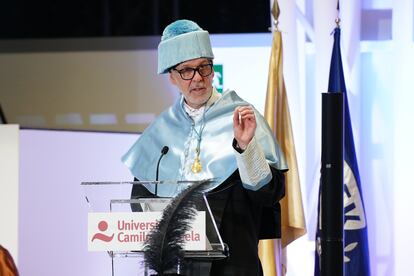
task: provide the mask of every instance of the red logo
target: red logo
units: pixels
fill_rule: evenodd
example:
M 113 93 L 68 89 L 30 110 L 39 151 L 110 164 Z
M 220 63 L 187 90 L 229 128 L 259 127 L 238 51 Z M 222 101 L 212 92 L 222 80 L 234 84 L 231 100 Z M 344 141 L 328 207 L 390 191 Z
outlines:
M 96 233 L 92 238 L 92 242 L 96 239 L 101 240 L 106 242 L 110 242 L 113 239 L 114 235 L 113 233 L 111 236 L 106 235 L 102 233 Z M 102 232 L 106 231 L 108 227 L 108 223 L 106 221 L 102 220 L 103 221 L 100 221 L 98 225 L 98 229 Z

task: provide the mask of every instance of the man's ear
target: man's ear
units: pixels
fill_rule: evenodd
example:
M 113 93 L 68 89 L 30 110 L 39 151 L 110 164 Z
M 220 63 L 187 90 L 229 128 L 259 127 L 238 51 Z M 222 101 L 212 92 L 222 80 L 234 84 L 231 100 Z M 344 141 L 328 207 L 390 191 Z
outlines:
M 173 85 L 177 85 L 177 83 L 174 77 L 173 77 L 171 72 L 167 73 L 169 74 L 169 80 Z

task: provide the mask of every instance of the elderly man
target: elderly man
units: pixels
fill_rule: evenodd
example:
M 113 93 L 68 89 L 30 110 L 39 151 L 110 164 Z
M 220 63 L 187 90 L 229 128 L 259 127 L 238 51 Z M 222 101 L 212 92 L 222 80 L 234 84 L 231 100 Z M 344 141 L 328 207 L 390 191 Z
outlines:
M 212 85 L 214 75 L 213 64 L 214 57 L 208 32 L 200 28 L 195 22 L 187 20 L 178 20 L 165 27 L 158 49 L 158 74 L 168 74 L 170 82 L 181 92 L 181 97 L 146 129 L 139 139 L 123 157 L 123 161 L 137 180 L 154 180 L 157 162 L 162 148 L 168 146 L 170 150 L 165 156 L 159 170 L 159 179 L 186 180 L 217 179 L 208 188 L 208 198 L 224 242 L 228 244 L 230 253 L 228 258 L 214 262 L 209 270 L 210 275 L 263 275 L 258 255 L 258 242 L 260 238 L 274 238 L 280 236 L 280 209 L 279 200 L 284 196 L 284 171 L 288 170 L 285 158 L 264 118 L 248 103 L 240 98 L 234 91 L 227 90 L 220 95 Z M 157 192 L 158 196 L 176 196 L 180 191 L 180 186 L 160 185 Z M 145 193 L 155 193 L 155 187 L 148 186 Z M 135 190 L 132 195 L 139 195 L 143 192 Z

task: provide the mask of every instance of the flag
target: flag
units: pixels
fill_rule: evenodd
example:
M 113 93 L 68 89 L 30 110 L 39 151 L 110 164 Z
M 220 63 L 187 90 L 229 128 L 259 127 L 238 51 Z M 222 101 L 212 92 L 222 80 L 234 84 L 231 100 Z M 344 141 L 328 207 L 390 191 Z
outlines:
M 339 93 L 344 93 L 344 266 L 345 276 L 370 276 L 369 255 L 367 233 L 367 226 L 365 214 L 359 173 L 354 144 L 352 128 L 344 78 L 340 47 L 340 27 L 334 29 L 334 42 L 331 60 L 329 79 L 328 92 Z M 315 275 L 319 275 L 319 268 L 320 248 L 318 244 L 318 240 L 320 227 L 319 226 L 320 220 L 318 220 L 318 225 L 316 237 L 315 270 Z M 320 212 L 319 205 L 318 212 Z
M 281 270 L 282 259 L 286 259 L 285 256 L 281 256 L 282 248 L 285 248 L 291 242 L 305 234 L 306 230 L 299 177 L 293 134 L 287 96 L 283 77 L 282 42 L 281 31 L 275 30 L 273 34 L 272 46 L 270 60 L 266 100 L 265 107 L 265 118 L 272 129 L 285 155 L 288 164 L 289 170 L 285 175 L 285 196 L 281 201 L 282 235 L 281 240 L 261 240 L 259 244 L 259 254 L 264 272 L 264 276 L 284 275 L 285 267 Z M 277 21 L 279 14 L 279 9 L 277 0 L 274 0 L 272 10 L 273 18 Z M 283 271 L 277 275 L 276 271 Z

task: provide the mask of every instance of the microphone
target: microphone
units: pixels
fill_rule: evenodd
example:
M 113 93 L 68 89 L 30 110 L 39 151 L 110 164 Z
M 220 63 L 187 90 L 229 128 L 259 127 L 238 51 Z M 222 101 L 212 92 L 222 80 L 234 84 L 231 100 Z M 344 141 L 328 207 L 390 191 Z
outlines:
M 157 166 L 156 169 L 156 181 L 158 181 L 159 174 L 159 168 L 160 162 L 163 156 L 167 154 L 169 150 L 169 147 L 168 146 L 164 146 L 161 151 L 161 154 L 158 160 Z M 155 194 L 157 197 L 158 183 L 158 182 L 155 185 Z

